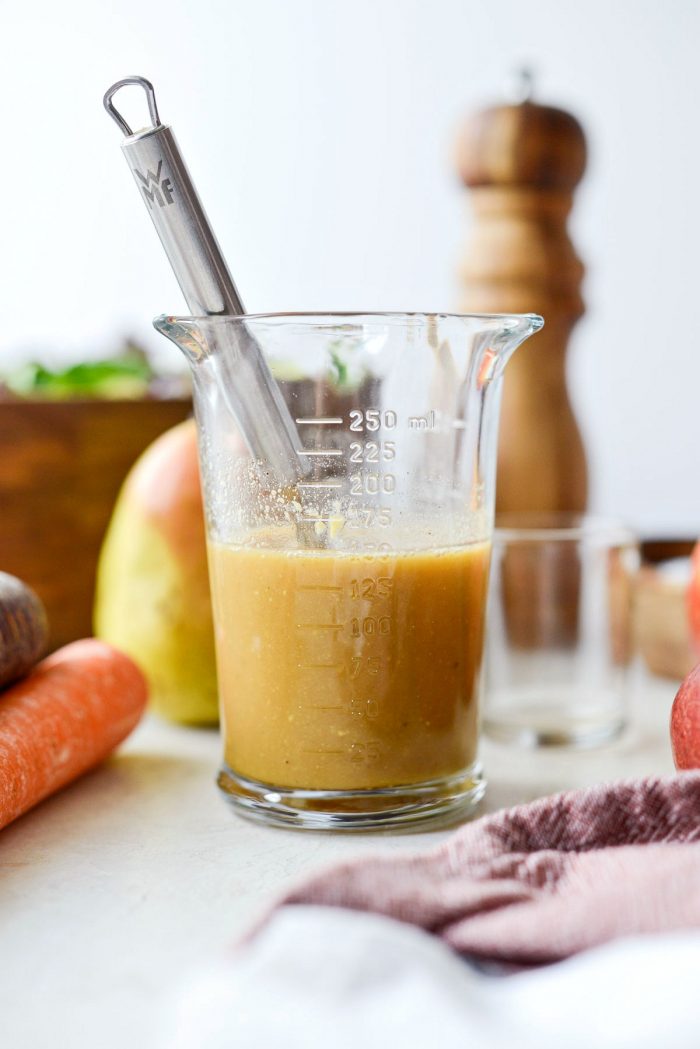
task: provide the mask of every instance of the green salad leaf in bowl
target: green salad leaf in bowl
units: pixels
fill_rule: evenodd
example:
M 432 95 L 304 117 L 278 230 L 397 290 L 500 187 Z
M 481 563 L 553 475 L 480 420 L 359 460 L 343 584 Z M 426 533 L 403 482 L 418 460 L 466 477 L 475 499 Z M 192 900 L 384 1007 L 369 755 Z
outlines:
M 10 396 L 26 399 L 65 400 L 94 399 L 140 399 L 151 396 L 162 396 L 162 391 L 158 389 L 161 379 L 155 371 L 145 352 L 136 345 L 129 343 L 121 353 L 109 359 L 79 362 L 62 368 L 52 369 L 39 362 L 28 362 L 0 376 L 0 382 Z

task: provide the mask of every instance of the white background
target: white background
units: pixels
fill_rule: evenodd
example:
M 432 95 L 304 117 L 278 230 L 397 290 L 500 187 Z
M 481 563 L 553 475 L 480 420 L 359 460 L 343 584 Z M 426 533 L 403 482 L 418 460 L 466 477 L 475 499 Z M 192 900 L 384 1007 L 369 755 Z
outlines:
M 477 106 L 499 99 L 506 74 L 525 61 L 537 70 L 537 98 L 571 108 L 587 126 L 591 163 L 578 197 L 571 230 L 588 268 L 585 291 L 589 311 L 575 332 L 569 378 L 591 458 L 594 509 L 623 517 L 645 532 L 700 532 L 700 256 L 700 113 L 700 5 L 692 0 L 267 0 L 70 0 L 0 1 L 2 124 L 0 279 L 3 313 L 0 367 L 32 352 L 53 359 L 92 355 L 114 347 L 129 333 L 157 348 L 150 317 L 185 307 L 120 152 L 120 133 L 101 108 L 106 86 L 126 74 L 141 73 L 155 81 L 163 121 L 172 122 L 249 311 L 315 307 L 449 309 L 457 303 L 456 269 L 469 224 L 467 197 L 454 175 L 451 149 L 462 117 Z

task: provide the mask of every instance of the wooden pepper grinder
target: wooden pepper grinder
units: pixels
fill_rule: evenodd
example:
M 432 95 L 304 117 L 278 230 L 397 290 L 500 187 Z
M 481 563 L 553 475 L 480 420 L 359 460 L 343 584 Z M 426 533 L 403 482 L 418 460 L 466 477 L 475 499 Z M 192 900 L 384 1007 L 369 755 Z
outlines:
M 521 74 L 519 101 L 487 109 L 470 118 L 459 138 L 457 159 L 459 174 L 471 191 L 475 222 L 460 272 L 463 288 L 459 307 L 468 312 L 537 312 L 545 316 L 545 327 L 509 364 L 505 375 L 498 468 L 497 511 L 582 511 L 587 502 L 587 472 L 583 444 L 566 389 L 565 362 L 569 333 L 584 309 L 580 288 L 584 269 L 570 239 L 566 225 L 574 190 L 584 173 L 587 147 L 581 126 L 569 112 L 532 102 L 530 74 Z

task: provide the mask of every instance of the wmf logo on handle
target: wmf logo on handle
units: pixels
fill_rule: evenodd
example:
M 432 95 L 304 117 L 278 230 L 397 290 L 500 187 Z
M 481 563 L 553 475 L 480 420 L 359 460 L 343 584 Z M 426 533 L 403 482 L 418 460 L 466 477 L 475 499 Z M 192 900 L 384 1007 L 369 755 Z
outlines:
M 157 169 L 155 173 L 150 170 L 144 175 L 135 167 L 134 173 L 141 184 L 141 190 L 151 210 L 157 202 L 161 208 L 173 203 L 173 188 L 170 178 L 161 178 L 163 159 L 158 162 Z

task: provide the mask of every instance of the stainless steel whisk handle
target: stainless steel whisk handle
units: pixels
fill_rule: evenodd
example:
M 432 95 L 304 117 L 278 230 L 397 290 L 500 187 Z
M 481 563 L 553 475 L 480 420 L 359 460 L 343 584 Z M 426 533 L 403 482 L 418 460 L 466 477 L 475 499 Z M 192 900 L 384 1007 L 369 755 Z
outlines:
M 245 310 L 170 127 L 160 123 L 153 85 L 143 77 L 126 77 L 112 85 L 104 95 L 104 107 L 126 137 L 122 149 L 186 300 L 188 308 L 194 316 L 244 316 Z M 308 461 L 304 458 L 296 426 L 259 344 L 242 320 L 235 333 L 226 325 L 206 338 L 220 390 L 253 456 L 273 468 L 276 481 L 289 487 L 311 471 Z M 152 125 L 135 133 L 114 105 L 113 98 L 120 88 L 134 84 L 145 90 Z
M 192 314 L 196 316 L 213 315 L 241 315 L 246 312 L 179 149 L 172 128 L 160 122 L 153 85 L 145 77 L 133 76 L 119 80 L 108 89 L 103 100 L 106 110 L 126 137 L 122 149 Z M 131 85 L 141 86 L 147 97 L 151 126 L 134 132 L 114 105 L 113 98 L 120 89 Z

